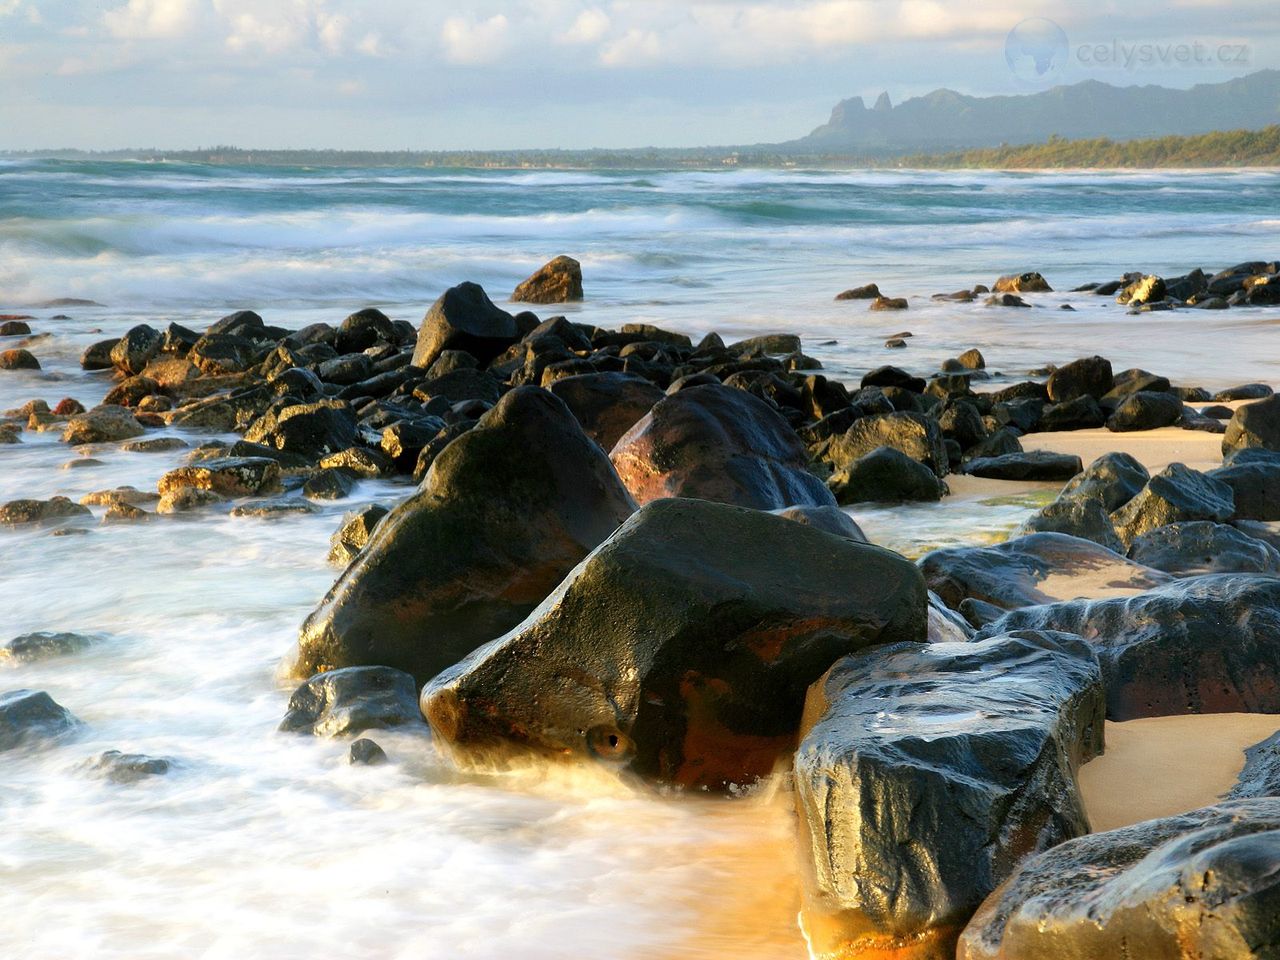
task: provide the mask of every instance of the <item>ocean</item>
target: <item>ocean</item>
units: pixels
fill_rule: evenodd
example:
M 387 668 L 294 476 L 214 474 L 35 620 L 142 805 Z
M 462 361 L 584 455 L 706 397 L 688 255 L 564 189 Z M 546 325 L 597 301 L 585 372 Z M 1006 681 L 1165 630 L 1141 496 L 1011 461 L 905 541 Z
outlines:
M 302 620 L 338 574 L 324 562 L 329 537 L 347 508 L 405 497 L 408 485 L 379 480 L 315 514 L 271 522 L 222 516 L 100 528 L 83 537 L 51 537 L 46 530 L 0 531 L 6 634 L 62 629 L 102 636 L 84 655 L 0 670 L 0 689 L 45 689 L 86 724 L 77 738 L 51 751 L 4 755 L 0 778 L 0 956 L 88 958 L 539 958 L 804 957 L 795 922 L 795 855 L 785 781 L 733 800 L 645 793 L 593 775 L 462 776 L 437 757 L 425 737 L 378 735 L 396 763 L 376 769 L 347 766 L 345 743 L 276 734 L 291 689 L 274 672 Z M 0 313 L 30 313 L 43 371 L 0 373 L 0 410 L 37 397 L 100 402 L 109 380 L 77 365 L 83 347 L 142 322 L 200 327 L 235 309 L 256 309 L 269 324 L 295 328 L 371 306 L 414 324 L 447 286 L 472 279 L 501 304 L 518 281 L 556 254 L 582 261 L 586 302 L 550 310 L 605 327 L 644 321 L 699 336 L 797 332 L 830 375 L 849 380 L 888 362 L 922 373 L 977 345 L 1001 384 L 1043 365 L 1094 353 L 1209 389 L 1258 380 L 1280 384 L 1280 309 L 1184 310 L 1132 316 L 1109 298 L 1066 292 L 1030 295 L 1034 310 L 933 302 L 929 295 L 993 282 L 999 274 L 1038 269 L 1058 291 L 1139 269 L 1167 276 L 1280 256 L 1280 176 L 1275 171 L 1078 173 L 751 170 L 590 172 L 206 167 L 181 163 L 0 161 Z M 53 433 L 24 433 L 22 444 L 0 447 L 0 498 L 73 496 L 125 483 L 148 489 L 185 454 L 107 452 L 95 469 L 60 469 L 75 456 Z M 914 556 L 931 546 L 1001 539 L 1039 504 L 1030 499 L 953 499 L 940 505 L 852 509 L 873 539 Z M 93 778 L 82 765 L 108 748 L 173 758 L 171 775 L 128 787 Z M 912 298 L 907 312 L 870 313 L 865 301 L 834 302 L 839 290 L 873 281 L 888 295 Z M 885 349 L 887 336 L 911 331 L 906 350 Z M 101 305 L 38 306 L 59 297 Z

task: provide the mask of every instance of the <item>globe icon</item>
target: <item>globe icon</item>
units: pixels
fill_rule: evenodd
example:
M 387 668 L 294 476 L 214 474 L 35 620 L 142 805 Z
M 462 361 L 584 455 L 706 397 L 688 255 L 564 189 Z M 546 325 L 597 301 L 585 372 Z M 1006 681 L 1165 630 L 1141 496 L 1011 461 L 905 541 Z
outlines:
M 1015 25 L 1006 38 L 1004 53 L 1009 69 L 1018 81 L 1027 85 L 1046 86 L 1056 82 L 1061 78 L 1068 58 L 1068 42 L 1066 34 L 1058 24 L 1046 18 L 1027 18 Z

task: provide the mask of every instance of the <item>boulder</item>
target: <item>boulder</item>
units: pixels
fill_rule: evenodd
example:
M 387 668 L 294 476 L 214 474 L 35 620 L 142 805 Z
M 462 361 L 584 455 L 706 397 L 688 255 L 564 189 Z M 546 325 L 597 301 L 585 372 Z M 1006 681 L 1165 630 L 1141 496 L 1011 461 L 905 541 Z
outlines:
M 863 417 L 854 422 L 843 435 L 833 439 L 825 457 L 839 470 L 880 447 L 890 447 L 925 465 L 939 477 L 944 477 L 949 471 L 948 461 L 941 429 L 937 421 L 922 414 L 907 412 L 897 412 Z
M 563 303 L 583 300 L 581 265 L 576 259 L 562 255 L 546 263 L 516 287 L 511 297 L 511 301 L 543 304 Z
M 559 759 L 590 758 L 649 779 L 688 787 L 718 790 L 763 778 L 795 748 L 806 688 L 838 657 L 876 643 L 925 640 L 927 628 L 927 594 L 917 570 L 900 556 L 761 511 L 697 500 L 661 500 L 646 505 L 583 562 L 524 623 L 434 679 L 423 689 L 422 706 L 436 736 L 462 762 L 498 763 L 521 754 Z
M 877 296 L 871 301 L 869 309 L 873 311 L 889 311 L 904 310 L 908 309 L 908 302 L 906 298 L 893 298 L 882 296 Z
M 102 405 L 70 418 L 62 434 L 63 443 L 74 444 L 109 442 L 130 439 L 141 435 L 145 432 L 143 426 L 131 411 L 124 407 L 112 405 Z
M 411 362 L 413 366 L 426 369 L 446 350 L 465 350 L 484 364 L 498 356 L 520 337 L 514 317 L 494 305 L 479 285 L 467 282 L 447 290 L 431 307 L 422 321 Z
M 318 674 L 308 679 L 291 695 L 287 713 L 279 727 L 280 731 L 334 737 L 360 733 L 366 730 L 425 725 L 418 707 L 418 688 L 413 676 L 400 670 L 379 666 L 362 666 L 339 669 Z
M 880 297 L 881 293 L 877 284 L 873 283 L 868 284 L 848 289 L 836 295 L 835 300 L 839 301 L 861 299 L 875 299 Z
M 1025 857 L 1087 833 L 1090 825 L 1076 781 L 1077 767 L 1102 752 L 1105 701 L 1098 661 L 1084 640 L 1065 634 L 1026 631 L 973 642 L 879 646 L 842 659 L 811 689 L 804 715 L 816 719 L 797 750 L 794 776 L 803 850 L 813 857 L 804 890 L 802 921 L 813 957 L 950 957 L 956 939 L 974 911 Z
M 1280 395 L 1274 395 L 1263 400 L 1245 404 L 1239 407 L 1229 422 L 1221 444 L 1224 457 L 1237 449 L 1257 447 L 1280 452 Z
M 38 359 L 28 350 L 21 348 L 8 349 L 0 352 L 0 370 L 40 370 L 41 366 Z
M 1280 574 L 1280 551 L 1266 542 L 1250 536 L 1232 526 L 1208 521 L 1190 521 L 1175 523 L 1152 530 L 1134 539 L 1127 555 L 1136 562 L 1179 576 L 1213 573 L 1261 573 Z
M 1277 904 L 1280 899 L 1280 798 L 1232 801 L 1183 814 L 1070 840 L 1025 862 L 982 907 L 961 936 L 956 955 L 959 960 L 1084 960 L 1088 958 L 1167 958 L 1171 960 L 1264 960 L 1275 956 Z
M 206 460 L 170 471 L 163 475 L 158 484 L 158 491 L 162 497 L 184 487 L 213 491 L 229 498 L 250 496 L 275 492 L 281 488 L 281 469 L 277 462 L 268 458 L 246 457 L 228 457 Z
M 1154 303 L 1164 300 L 1166 295 L 1166 283 L 1161 277 L 1153 275 L 1145 275 L 1124 286 L 1117 296 L 1116 302 L 1122 304 L 1138 305 Z
M 1111 363 L 1100 355 L 1076 360 L 1054 370 L 1047 381 L 1047 389 L 1050 401 L 1057 404 L 1088 396 L 1098 401 L 1114 388 L 1114 381 Z
M 1094 500 L 1100 503 L 1106 512 L 1112 513 L 1129 502 L 1140 493 L 1150 479 L 1150 475 L 1144 466 L 1130 454 L 1119 452 L 1110 452 L 1096 459 L 1082 472 L 1068 481 L 1059 495 L 1061 499 L 1082 500 Z
M 253 365 L 258 348 L 252 340 L 236 335 L 211 333 L 202 336 L 191 348 L 186 358 L 205 376 L 215 376 L 241 373 Z
M 375 742 L 365 738 L 355 740 L 351 743 L 348 754 L 348 764 L 353 765 L 370 766 L 383 764 L 388 762 L 387 753 Z
M 245 441 L 259 443 L 278 450 L 316 460 L 352 447 L 356 440 L 356 416 L 344 401 L 330 400 L 286 406 L 277 411 L 269 411 L 254 421 L 245 432 Z
M 714 384 L 687 388 L 662 399 L 619 440 L 609 455 L 622 481 L 640 505 L 664 497 L 698 498 L 768 510 L 793 505 L 832 505 L 836 502 L 821 480 L 809 471 L 807 451 L 790 426 L 769 404 L 747 392 Z
M 1270 398 L 1275 392 L 1270 385 L 1262 383 L 1249 383 L 1234 386 L 1219 391 L 1211 397 L 1215 402 L 1227 402 L 1245 400 L 1260 400 Z
M 991 479 L 1019 481 L 1068 481 L 1084 468 L 1078 456 L 1041 450 L 1005 454 L 1000 456 L 971 459 L 965 466 L 963 472 L 970 475 Z
M 827 482 L 839 503 L 929 501 L 937 501 L 948 492 L 947 486 L 930 468 L 892 447 L 881 446 L 838 469 Z
M 1172 523 L 1195 520 L 1227 521 L 1234 515 L 1234 493 L 1230 486 L 1205 474 L 1191 469 L 1180 463 L 1173 463 L 1151 479 L 1135 497 L 1112 514 L 1118 535 L 1127 546 L 1144 533 Z
M 846 513 L 837 506 L 793 506 L 770 512 L 778 516 L 819 529 L 827 533 L 861 543 L 870 542 L 858 524 Z
M 99 370 L 110 370 L 113 366 L 111 355 L 113 350 L 119 342 L 119 338 L 113 338 L 94 343 L 85 349 L 80 358 L 80 364 L 83 369 L 88 371 Z
M 978 637 L 1022 629 L 1060 630 L 1087 637 L 1098 653 L 1108 690 L 1108 718 L 1114 720 L 1193 713 L 1249 712 L 1280 713 L 1280 646 L 1273 641 L 1280 631 L 1280 577 L 1243 574 L 1219 574 L 1172 581 L 1136 596 L 1096 600 L 1074 600 L 1012 611 L 980 631 Z
M 1034 533 L 988 547 L 956 547 L 932 551 L 917 561 L 928 585 L 952 610 L 969 597 L 1010 610 L 1074 597 L 1100 583 L 1111 591 L 1141 592 L 1171 580 L 1168 574 L 1142 566 L 1092 541 L 1059 533 Z
M 1106 421 L 1106 414 L 1095 399 L 1087 395 L 1063 402 L 1046 406 L 1042 409 L 1039 421 L 1036 426 L 1039 431 L 1047 432 L 1066 431 L 1095 428 L 1103 426 Z
M 0 526 L 14 526 L 27 524 L 52 522 L 70 518 L 91 516 L 91 511 L 65 497 L 56 496 L 48 500 L 22 499 L 7 502 L 0 506 Z
M 399 341 L 391 320 L 381 311 L 375 308 L 364 308 L 346 317 L 338 329 L 334 338 L 334 345 L 340 354 L 356 354 L 372 347 L 377 343 L 394 344 Z
M 325 468 L 318 470 L 305 481 L 302 492 L 305 497 L 312 500 L 337 500 L 346 498 L 354 492 L 358 481 L 356 475 L 344 468 Z
M 226 498 L 212 490 L 195 487 L 178 487 L 161 497 L 156 507 L 156 512 L 160 514 L 175 514 L 184 513 L 225 502 Z
M 1183 404 L 1179 398 L 1170 393 L 1161 393 L 1142 390 L 1128 395 L 1106 421 L 1106 428 L 1114 432 L 1145 431 L 1178 424 L 1183 419 Z
M 406 670 L 423 681 L 520 622 L 588 552 L 605 539 L 635 508 L 604 453 L 584 433 L 563 403 L 541 388 L 526 386 L 512 390 L 470 430 L 449 444 L 435 459 L 419 490 L 379 522 L 366 546 L 304 623 L 290 671 L 296 677 L 345 666 L 384 665 Z
M 1026 272 L 1021 274 L 1001 276 L 994 283 L 993 292 L 1000 293 L 1052 292 L 1052 289 L 1043 276 L 1037 272 Z
M 141 754 L 125 754 L 118 750 L 109 750 L 84 766 L 88 772 L 117 784 L 131 784 L 153 777 L 166 775 L 172 767 L 172 763 L 169 759 L 152 757 Z
M 1233 787 L 1224 799 L 1232 800 L 1262 797 L 1280 797 L 1280 731 L 1245 750 L 1246 762 Z
M 1090 498 L 1078 499 L 1060 496 L 1028 519 L 1019 530 L 1019 536 L 1035 533 L 1056 532 L 1092 541 L 1121 555 L 1125 554 L 1125 548 L 1117 534 L 1113 523 L 1100 501 Z
M 562 400 L 578 420 L 586 433 L 606 451 L 612 450 L 622 436 L 666 396 L 659 387 L 639 376 L 618 371 L 576 375 L 555 380 L 547 389 Z
M 159 331 L 146 324 L 142 324 L 132 328 L 114 344 L 110 352 L 110 359 L 113 365 L 126 376 L 134 376 L 142 373 L 151 359 L 159 352 L 163 337 Z
M 0 694 L 0 753 L 24 746 L 47 744 L 68 735 L 80 725 L 78 720 L 67 710 L 52 699 L 47 693 L 28 690 L 16 690 Z
M 369 504 L 368 506 L 346 514 L 342 524 L 330 539 L 331 547 L 327 558 L 329 563 L 344 567 L 350 564 L 368 542 L 375 527 L 389 513 L 388 509 L 378 504 Z
M 1280 453 L 1271 461 L 1234 458 L 1223 468 L 1207 472 L 1207 476 L 1230 487 L 1234 495 L 1234 518 L 1265 521 L 1280 521 Z M 1257 450 L 1261 448 L 1241 448 L 1247 450 Z
M 0 645 L 0 663 L 23 664 L 72 655 L 80 652 L 99 641 L 99 637 L 83 634 L 64 632 L 34 632 L 18 636 L 7 642 Z

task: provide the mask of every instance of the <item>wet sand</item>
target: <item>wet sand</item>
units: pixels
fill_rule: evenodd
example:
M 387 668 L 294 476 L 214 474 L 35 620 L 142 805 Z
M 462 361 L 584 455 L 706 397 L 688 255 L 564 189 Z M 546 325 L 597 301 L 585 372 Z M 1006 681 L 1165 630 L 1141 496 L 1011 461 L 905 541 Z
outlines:
M 1245 760 L 1243 750 L 1280 730 L 1280 715 L 1210 714 L 1137 719 L 1122 723 L 1106 722 L 1106 754 L 1083 766 L 1078 777 L 1094 832 L 1197 809 L 1214 803 L 1233 786 Z
M 1073 431 L 1029 434 L 1019 439 L 1026 451 L 1043 450 L 1078 455 L 1085 467 L 1100 456 L 1113 451 L 1124 451 L 1133 456 L 1153 474 L 1174 462 L 1180 462 L 1193 469 L 1206 470 L 1222 466 L 1222 435 L 1173 427 L 1164 427 L 1156 430 L 1118 433 L 1102 428 Z

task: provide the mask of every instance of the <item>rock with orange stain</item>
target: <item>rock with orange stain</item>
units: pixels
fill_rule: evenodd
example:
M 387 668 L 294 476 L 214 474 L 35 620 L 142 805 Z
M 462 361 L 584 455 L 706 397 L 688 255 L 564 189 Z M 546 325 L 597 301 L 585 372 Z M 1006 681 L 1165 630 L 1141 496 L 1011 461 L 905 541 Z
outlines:
M 525 623 L 433 680 L 423 691 L 422 706 L 439 739 L 463 762 L 498 762 L 515 754 L 601 760 L 655 781 L 715 790 L 756 781 L 787 760 L 797 742 L 806 688 L 839 657 L 876 643 L 926 640 L 928 616 L 925 584 L 913 564 L 895 553 L 766 512 L 705 501 L 668 499 L 646 505 L 586 559 Z
M 834 506 L 836 501 L 821 479 L 809 471 L 807 450 L 784 418 L 767 402 L 745 391 L 711 383 L 682 389 L 660 401 L 619 439 L 609 455 L 625 484 L 640 504 L 667 497 L 695 498 L 768 510 L 797 505 Z
M 804 713 L 809 727 L 795 758 L 795 784 L 803 848 L 810 864 L 805 881 L 803 922 L 814 958 L 891 957 L 916 960 L 950 957 L 960 930 L 985 898 L 1026 856 L 1088 832 L 1088 821 L 1075 778 L 1077 766 L 1102 751 L 1104 694 L 1098 661 L 1086 642 L 1068 634 L 1027 631 L 981 641 L 881 646 L 842 659 L 811 689 Z
M 548 392 L 532 386 L 513 389 L 468 432 L 451 443 L 435 459 L 420 491 L 396 507 L 378 525 L 369 542 L 302 626 L 297 650 L 286 668 L 291 675 L 305 678 L 323 670 L 360 665 L 392 666 L 413 674 L 420 683 L 520 622 L 586 554 L 613 532 L 635 508 L 603 451 L 585 435 L 566 406 Z
M 960 937 L 956 957 L 960 960 L 1079 960 L 1083 958 L 1162 958 L 1173 960 L 1267 960 L 1277 956 L 1280 922 L 1280 797 L 1233 801 L 1072 840 L 1027 861 L 1002 888 L 993 893 Z
M 1012 611 L 982 629 L 978 637 L 1025 629 L 1064 630 L 1087 638 L 1098 654 L 1106 681 L 1109 719 L 1121 721 L 1141 717 L 1223 712 L 1280 713 L 1280 577 L 1252 574 L 1216 574 L 1179 580 L 1133 596 L 1099 600 L 1075 600 Z

